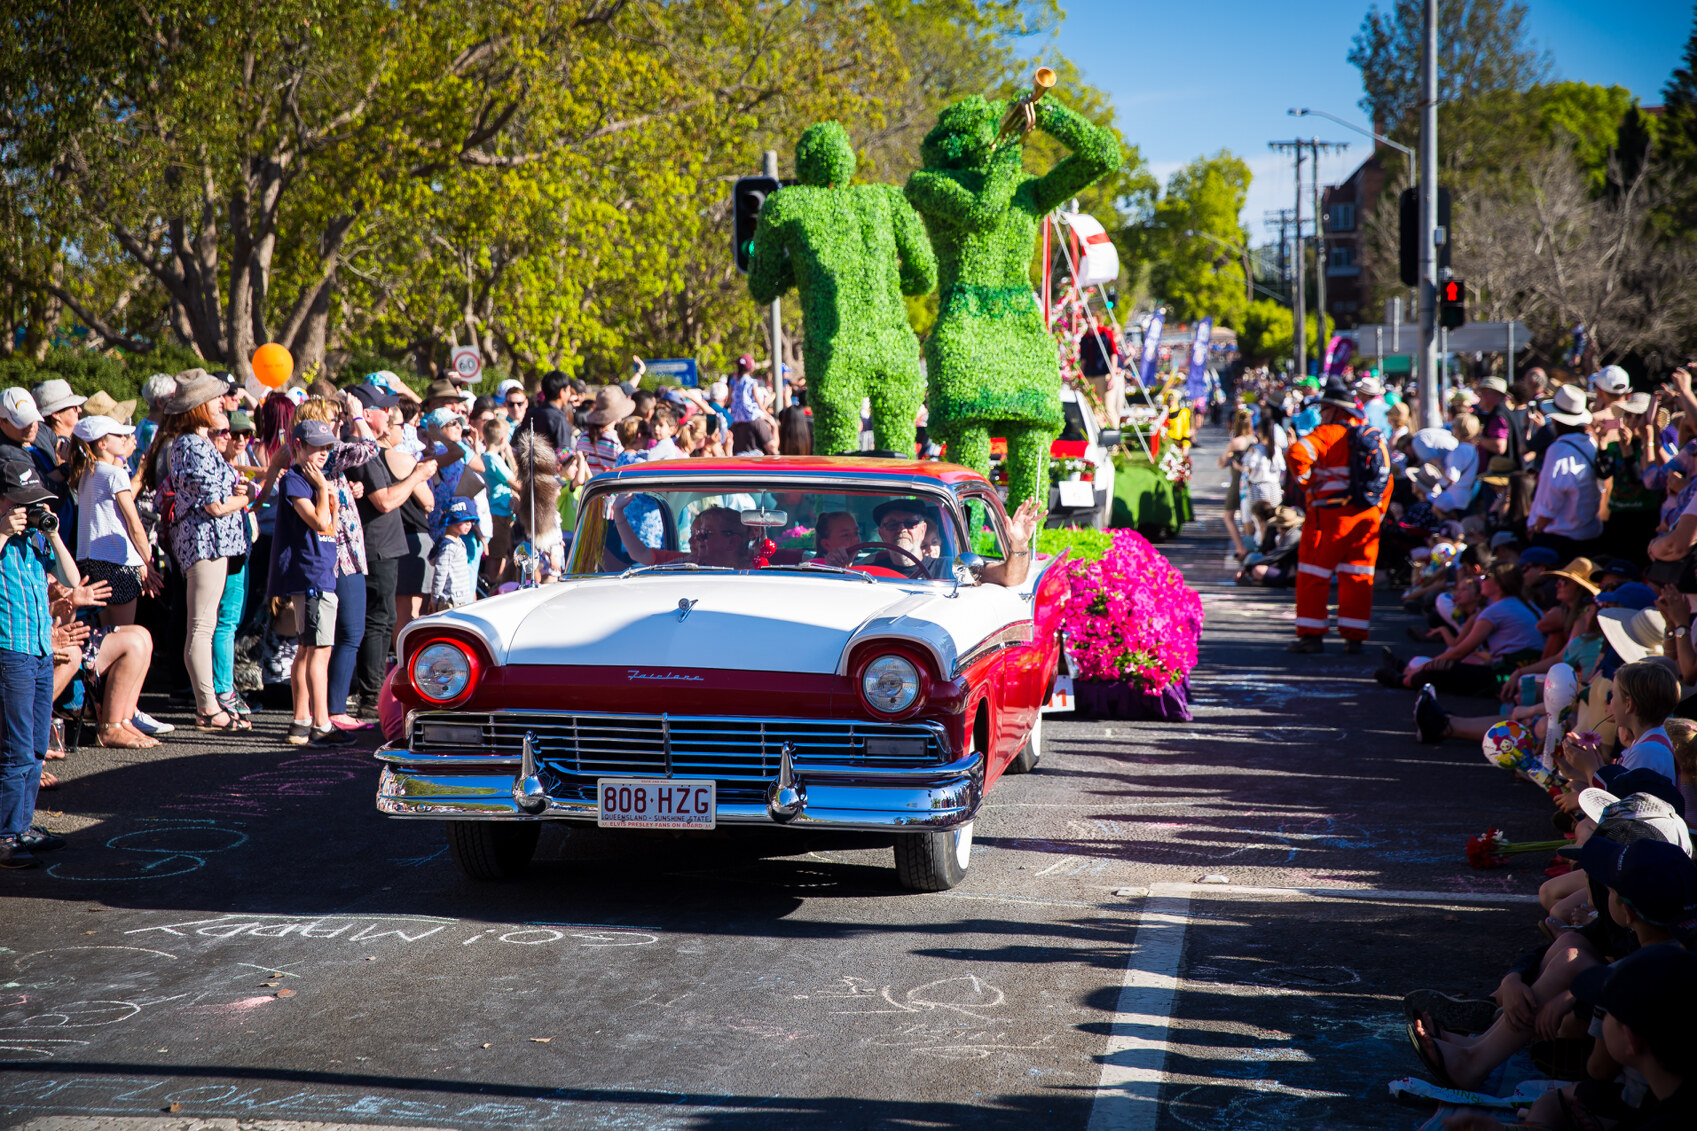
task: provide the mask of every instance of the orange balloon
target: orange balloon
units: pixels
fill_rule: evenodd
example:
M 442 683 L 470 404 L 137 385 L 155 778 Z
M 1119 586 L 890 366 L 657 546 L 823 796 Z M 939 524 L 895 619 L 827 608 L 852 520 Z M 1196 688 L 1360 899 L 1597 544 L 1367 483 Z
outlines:
M 268 343 L 259 347 L 252 357 L 251 366 L 257 380 L 263 385 L 272 389 L 280 388 L 292 375 L 294 364 L 292 356 L 284 346 L 274 343 Z

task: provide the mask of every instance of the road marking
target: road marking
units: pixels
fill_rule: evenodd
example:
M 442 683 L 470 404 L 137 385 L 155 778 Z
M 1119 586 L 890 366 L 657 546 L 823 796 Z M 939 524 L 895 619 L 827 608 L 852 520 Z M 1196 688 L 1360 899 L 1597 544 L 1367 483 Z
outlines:
M 1305 898 L 1362 901 L 1498 904 L 1503 903 L 1538 903 L 1537 893 L 1511 892 L 1459 892 L 1407 890 L 1382 890 L 1370 888 L 1316 887 L 1277 888 L 1222 884 L 1158 883 L 1151 886 L 1151 894 L 1159 896 L 1178 894 L 1207 894 L 1211 893 L 1257 895 L 1284 898 Z
M 1188 921 L 1189 893 L 1186 885 L 1158 885 L 1159 893 L 1153 893 L 1144 905 L 1118 998 L 1086 1131 L 1154 1131 L 1160 1113 L 1159 1099 L 1168 1048 L 1168 1024 L 1178 984 L 1178 973 Z

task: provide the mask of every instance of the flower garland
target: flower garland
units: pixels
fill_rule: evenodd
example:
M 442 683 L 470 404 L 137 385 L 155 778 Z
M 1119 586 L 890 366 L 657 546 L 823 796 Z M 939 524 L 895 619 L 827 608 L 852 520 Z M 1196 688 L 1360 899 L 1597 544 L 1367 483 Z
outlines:
M 1186 445 L 1170 445 L 1160 459 L 1159 468 L 1169 482 L 1177 484 L 1187 484 L 1192 474 L 1192 465 Z
M 1075 561 L 1069 564 L 1070 594 L 1062 619 L 1074 676 L 1085 679 L 1129 683 L 1155 693 L 1184 678 L 1196 666 L 1204 614 L 1198 594 L 1185 583 L 1183 576 L 1147 540 L 1132 530 L 1113 530 L 1111 547 L 1096 561 Z

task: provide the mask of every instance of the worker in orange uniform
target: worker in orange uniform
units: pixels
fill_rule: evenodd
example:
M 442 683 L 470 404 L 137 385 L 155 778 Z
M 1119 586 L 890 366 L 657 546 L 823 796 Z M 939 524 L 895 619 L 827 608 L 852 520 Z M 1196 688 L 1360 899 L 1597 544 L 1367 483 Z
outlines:
M 1305 514 L 1296 581 L 1296 640 L 1289 645 L 1289 652 L 1319 653 L 1327 630 L 1329 588 L 1335 574 L 1338 587 L 1338 627 L 1348 653 L 1359 653 L 1369 633 L 1373 582 L 1382 519 L 1391 494 L 1390 454 L 1383 434 L 1365 423 L 1365 414 L 1340 376 L 1329 376 L 1320 397 L 1321 425 L 1288 448 L 1286 465 L 1305 496 Z

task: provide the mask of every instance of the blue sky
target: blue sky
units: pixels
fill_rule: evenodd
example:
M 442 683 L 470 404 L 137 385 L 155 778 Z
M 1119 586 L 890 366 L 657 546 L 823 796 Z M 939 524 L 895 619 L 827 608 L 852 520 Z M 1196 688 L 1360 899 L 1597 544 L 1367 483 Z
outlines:
M 1243 216 L 1256 244 L 1268 242 L 1264 212 L 1291 206 L 1294 190 L 1291 158 L 1268 151 L 1268 140 L 1300 136 L 1351 142 L 1350 150 L 1321 158 L 1321 177 L 1327 183 L 1341 179 L 1370 153 L 1371 140 L 1320 118 L 1288 118 L 1287 107 L 1313 107 L 1366 125 L 1357 103 L 1362 94 L 1358 72 L 1346 59 L 1370 0 L 1309 0 L 1281 5 L 1260 0 L 1061 0 L 1067 15 L 1057 35 L 1059 48 L 1113 98 L 1124 136 L 1138 146 L 1163 185 L 1170 173 L 1198 155 L 1228 148 L 1250 164 L 1254 177 Z M 1678 63 L 1692 23 L 1692 0 L 1620 0 L 1605 4 L 1575 0 L 1527 0 L 1532 39 L 1553 57 L 1555 78 L 1625 86 L 1645 105 L 1660 104 L 1662 87 Z

